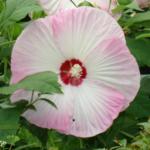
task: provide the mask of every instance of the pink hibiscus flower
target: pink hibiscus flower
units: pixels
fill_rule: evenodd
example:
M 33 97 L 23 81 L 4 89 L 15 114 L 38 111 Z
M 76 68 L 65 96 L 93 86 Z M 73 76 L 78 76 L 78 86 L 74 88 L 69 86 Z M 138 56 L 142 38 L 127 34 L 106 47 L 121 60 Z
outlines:
M 56 105 L 58 109 L 55 108 L 45 101 L 38 101 L 35 103 L 36 111 L 29 109 L 22 115 L 30 122 L 41 127 L 51 129 L 55 129 L 60 132 L 80 137 L 90 137 L 106 131 L 110 127 L 121 111 L 127 108 L 136 95 L 138 91 L 140 83 L 140 76 L 138 66 L 134 58 L 129 51 L 126 45 L 123 31 L 114 19 L 104 11 L 88 7 L 82 7 L 77 9 L 70 9 L 60 12 L 53 16 L 49 16 L 45 18 L 35 21 L 26 28 L 17 40 L 13 48 L 11 65 L 12 75 L 11 83 L 17 83 L 25 77 L 32 74 L 45 71 L 52 71 L 58 74 L 60 83 L 62 87 L 63 94 L 42 95 L 42 97 L 52 100 Z M 17 91 L 12 97 L 12 102 L 22 99 L 31 99 L 31 92 L 23 91 Z
M 54 14 L 56 11 L 68 8 L 74 8 L 80 4 L 82 2 L 84 2 L 84 0 L 71 0 L 73 1 L 69 0 L 38 0 L 38 1 L 41 5 L 45 11 L 48 15 Z M 112 0 L 111 4 L 110 5 L 110 0 L 86 0 L 95 6 L 101 9 L 108 11 L 110 14 L 111 12 L 111 10 L 115 8 L 117 4 L 117 1 L 116 0 Z

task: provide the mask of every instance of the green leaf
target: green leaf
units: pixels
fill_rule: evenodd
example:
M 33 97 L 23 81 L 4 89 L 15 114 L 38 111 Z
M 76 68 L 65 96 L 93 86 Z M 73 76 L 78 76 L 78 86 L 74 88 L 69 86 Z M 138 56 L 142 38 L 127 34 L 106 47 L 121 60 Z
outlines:
M 146 12 L 134 14 L 136 15 L 130 18 L 131 19 L 126 20 L 126 26 L 128 26 L 128 27 L 138 23 L 146 21 L 150 21 L 150 11 L 148 11 Z
M 47 102 L 51 105 L 57 109 L 57 107 L 55 103 L 48 99 L 44 98 L 43 98 L 38 99 L 46 102 Z
M 78 7 L 87 6 L 94 7 L 91 3 L 87 1 L 85 1 L 81 2 L 78 6 Z
M 38 138 L 31 133 L 27 128 L 23 127 L 22 126 L 18 133 L 18 137 L 19 135 L 20 139 L 23 139 L 26 144 L 31 144 L 36 143 L 32 146 L 35 147 L 37 147 L 35 146 L 40 147 L 41 145 L 41 144 Z
M 121 131 L 124 131 L 125 133 L 126 129 L 129 133 L 131 128 L 131 131 L 134 131 L 132 130 L 133 128 L 136 129 L 135 125 L 139 122 L 134 118 L 135 117 L 129 115 L 125 112 L 122 113 L 121 113 L 119 117 L 115 120 L 111 128 L 104 133 L 99 136 L 98 137 L 99 141 L 102 142 L 103 146 L 107 147 L 111 148 L 110 147 L 114 145 L 114 139 L 120 136 L 121 135 Z
M 0 14 L 1 12 L 4 7 L 4 1 L 2 0 L 0 0 Z
M 6 142 L 9 144 L 13 145 L 21 139 L 17 136 L 15 135 L 8 135 L 6 138 Z
M 149 117 L 150 115 L 150 89 L 149 91 L 150 87 L 150 75 L 145 75 L 147 76 L 143 76 L 141 82 L 141 86 L 139 91 L 138 94 L 135 99 L 132 103 L 132 105 L 128 108 L 126 112 L 130 115 L 131 115 L 139 119 L 142 118 Z
M 150 100 L 149 95 L 144 95 L 143 93 L 139 93 L 136 98 L 133 102 L 131 106 L 129 107 L 127 111 L 128 115 L 131 115 L 135 117 L 136 118 L 140 118 L 149 117 L 150 115 Z
M 0 48 L 1 46 L 0 53 L 0 59 L 3 60 L 9 57 L 10 57 L 11 51 L 12 49 L 8 46 L 11 45 L 16 41 L 6 41 L 1 43 L 0 41 Z M 5 49 L 6 44 L 7 46 Z
M 5 101 L 2 103 L 0 103 L 0 110 L 1 108 L 4 109 L 15 108 L 13 107 L 16 107 L 11 104 L 9 103 L 11 102 Z
M 127 38 L 127 44 L 131 52 L 136 58 L 138 62 L 141 66 L 150 66 L 150 58 L 149 60 L 150 52 L 150 44 L 149 40 L 145 39 L 142 39 L 136 40 L 133 38 Z
M 132 1 L 132 3 L 131 3 L 126 6 L 128 9 L 132 9 L 140 11 L 142 11 L 142 9 L 141 9 L 136 1 Z
M 16 22 L 22 19 L 29 13 L 33 11 L 37 11 L 41 10 L 40 6 L 38 6 L 36 0 L 7 0 L 6 3 L 6 8 L 4 9 L 3 10 L 0 15 L 0 25 L 4 27 L 5 26 L 12 24 L 14 22 Z
M 143 75 L 141 81 L 141 90 L 143 94 L 147 94 L 150 95 L 150 75 Z
M 0 109 L 0 140 L 6 140 L 7 136 L 11 135 L 15 135 L 16 132 L 19 126 L 20 110 L 16 109 L 17 108 L 14 108 L 10 109 Z
M 48 138 L 48 129 L 41 128 L 29 123 L 28 121 L 23 118 L 21 118 L 21 122 L 20 122 L 23 127 L 27 129 L 30 133 L 40 141 L 44 148 L 45 147 L 46 147 L 47 142 Z
M 140 34 L 136 36 L 136 39 L 149 38 L 150 38 L 150 32 L 146 33 L 140 33 Z
M 36 19 L 45 17 L 46 15 L 44 11 L 37 11 L 39 12 L 34 12 L 30 14 L 30 17 L 33 19 L 31 20 L 36 20 Z
M 18 109 L 19 107 L 21 111 L 22 110 L 21 114 L 22 113 L 26 111 L 26 110 L 31 109 L 35 111 L 36 111 L 36 110 L 35 106 L 31 104 L 26 100 L 23 100 L 19 101 L 15 103 L 13 104 L 15 105 L 11 105 L 17 107 Z
M 142 11 L 142 10 L 137 3 L 138 2 L 132 1 L 131 3 L 124 5 L 117 5 L 117 7 L 116 7 L 111 11 L 114 13 L 122 13 L 125 9 L 126 11 L 124 12 L 128 13 L 126 12 L 134 10 Z M 125 23 L 128 21 L 127 19 Z
M 120 13 L 127 7 L 123 5 L 119 5 L 113 9 L 112 8 L 112 12 L 115 14 L 116 13 Z
M 118 0 L 118 3 L 121 5 L 126 5 L 130 4 L 133 0 Z
M 43 148 L 40 148 L 40 149 L 36 147 L 38 145 L 35 143 L 31 143 L 33 144 L 28 144 L 20 146 L 14 149 L 17 150 L 22 150 L 26 149 L 27 150 L 31 150 L 36 149 L 37 150 L 41 150 Z
M 22 80 L 18 83 L 17 84 L 13 84 L 7 87 L 4 87 L 0 88 L 0 94 L 8 95 L 13 93 L 17 90 L 22 89 L 33 91 L 36 91 L 47 94 L 56 93 L 62 93 L 60 87 L 60 85 L 58 83 L 58 79 L 56 74 L 48 71 L 47 72 L 37 73 L 30 76 L 28 76 Z
M 149 122 L 139 123 L 140 126 L 143 126 L 144 130 L 145 131 L 150 134 L 150 120 L 147 121 Z

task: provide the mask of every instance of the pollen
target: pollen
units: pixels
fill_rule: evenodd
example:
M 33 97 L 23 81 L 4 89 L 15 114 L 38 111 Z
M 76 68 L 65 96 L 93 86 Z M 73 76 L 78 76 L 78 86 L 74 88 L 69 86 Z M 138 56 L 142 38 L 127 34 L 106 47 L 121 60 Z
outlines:
M 82 68 L 79 64 L 75 64 L 71 69 L 70 72 L 72 77 L 79 78 L 81 77 L 82 73 Z
M 86 69 L 83 65 L 81 61 L 77 59 L 70 59 L 72 60 L 67 60 L 63 63 L 62 64 L 60 68 L 60 77 L 64 84 L 68 85 L 69 84 L 73 86 L 79 86 L 83 81 L 86 77 L 87 73 Z

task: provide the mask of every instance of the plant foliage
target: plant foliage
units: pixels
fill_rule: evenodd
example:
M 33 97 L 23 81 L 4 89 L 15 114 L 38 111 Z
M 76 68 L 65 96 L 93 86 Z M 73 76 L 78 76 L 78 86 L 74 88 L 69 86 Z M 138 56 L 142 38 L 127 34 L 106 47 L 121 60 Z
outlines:
M 10 95 L 19 89 L 28 90 L 34 92 L 39 92 L 40 94 L 55 93 L 61 93 L 61 88 L 57 81 L 57 75 L 51 72 L 44 72 L 32 75 L 25 78 L 16 84 L 9 85 L 11 73 L 10 68 L 10 63 L 11 51 L 16 39 L 27 25 L 34 19 L 42 17 L 45 15 L 42 11 L 41 7 L 37 4 L 36 0 L 0 0 L 0 150 L 14 150 L 67 150 L 138 150 L 150 150 L 150 123 L 149 119 L 150 115 L 150 46 L 150 8 L 141 8 L 132 0 L 119 0 L 119 6 L 112 11 L 123 14 L 119 21 L 125 33 L 128 46 L 131 52 L 137 60 L 141 71 L 141 88 L 135 99 L 128 109 L 120 114 L 119 118 L 115 120 L 113 126 L 106 132 L 93 138 L 85 139 L 76 138 L 72 136 L 66 136 L 50 130 L 42 129 L 31 124 L 21 117 L 21 113 L 26 109 L 37 109 L 30 105 L 25 101 L 15 104 L 10 104 Z M 79 5 L 81 6 L 85 5 L 95 7 L 87 1 Z M 54 103 L 46 99 L 42 99 L 55 107 L 56 107 Z

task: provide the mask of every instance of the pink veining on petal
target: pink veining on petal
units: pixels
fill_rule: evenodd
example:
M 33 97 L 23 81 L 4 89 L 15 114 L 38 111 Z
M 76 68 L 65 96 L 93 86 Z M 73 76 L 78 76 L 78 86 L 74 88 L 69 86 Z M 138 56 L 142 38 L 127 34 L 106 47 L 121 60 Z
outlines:
M 140 74 L 138 65 L 135 59 L 131 54 L 127 47 L 121 40 L 117 38 L 113 38 L 113 39 L 106 40 L 98 46 L 96 47 L 94 51 L 92 51 L 86 59 L 85 62 L 85 67 L 89 66 L 88 67 L 88 74 L 87 78 L 92 79 L 90 80 L 95 80 L 95 82 L 100 84 L 104 84 L 115 89 L 116 89 L 125 96 L 126 100 L 123 110 L 127 108 L 129 105 L 134 99 L 139 89 L 140 85 Z M 92 65 L 91 60 L 93 60 L 93 64 Z M 96 56 L 100 55 L 99 56 L 99 57 Z
M 65 10 L 58 13 L 53 16 L 49 16 L 45 18 L 35 21 L 28 26 L 19 37 L 16 42 L 13 49 L 11 62 L 12 78 L 12 83 L 16 83 L 25 77 L 31 74 L 46 71 L 52 71 L 58 74 L 60 80 L 63 81 L 60 73 L 65 70 L 69 71 L 73 77 L 78 77 L 82 72 L 83 82 L 77 86 L 70 84 L 61 83 L 62 85 L 63 94 L 42 95 L 41 98 L 45 98 L 49 99 L 56 104 L 57 109 L 46 102 L 41 100 L 35 103 L 36 111 L 30 109 L 23 113 L 23 116 L 30 122 L 40 127 L 51 129 L 56 129 L 57 131 L 81 137 L 90 137 L 106 131 L 112 124 L 122 110 L 132 101 L 136 94 L 139 87 L 140 78 L 137 63 L 127 48 L 123 32 L 121 28 L 113 18 L 105 11 L 87 7 L 81 7 L 83 8 Z M 28 99 L 30 95 L 28 97 L 24 91 L 17 91 L 16 95 L 16 99 L 20 97 L 24 97 Z M 78 64 L 78 68 L 71 68 L 75 66 L 68 66 L 68 61 L 73 65 Z M 83 73 L 85 67 L 87 73 Z
M 76 8 L 80 3 L 84 1 L 85 0 L 73 0 L 73 2 L 70 1 L 72 0 L 38 0 L 39 4 L 43 7 L 44 11 L 49 15 L 51 15 L 59 11 L 66 9 Z M 94 6 L 98 8 L 106 11 L 110 13 L 114 18 L 118 19 L 120 17 L 120 13 L 118 16 L 118 14 L 114 14 L 112 13 L 112 9 L 114 9 L 117 5 L 117 4 L 116 0 L 112 0 L 111 4 L 110 5 L 110 0 L 88 0 L 88 2 L 89 2 L 94 5 Z
M 79 137 L 89 137 L 94 136 L 101 133 L 105 131 L 112 125 L 113 121 L 113 120 L 117 118 L 124 105 L 124 98 L 122 94 L 115 90 L 111 88 L 104 86 L 100 86 L 91 81 L 87 80 L 85 80 L 85 82 L 80 86 L 78 90 L 74 89 L 75 97 L 75 102 L 74 113 L 73 115 L 74 121 L 71 126 L 70 133 Z
M 86 57 L 87 53 L 94 49 L 100 42 L 106 39 L 110 39 L 114 37 L 117 37 L 121 39 L 125 44 L 125 38 L 124 33 L 122 29 L 113 17 L 110 16 L 106 11 L 100 10 L 93 8 L 87 7 L 81 8 L 83 7 L 76 9 L 69 9 L 65 11 L 62 13 L 58 13 L 54 16 L 51 17 L 51 25 L 53 30 L 53 34 L 55 41 L 57 45 L 64 55 L 65 55 L 70 58 L 77 57 L 79 57 L 81 61 L 85 58 L 82 57 Z M 91 24 L 92 21 L 95 24 Z M 64 43 L 69 43 L 65 45 Z M 91 12 L 96 12 L 94 13 Z

